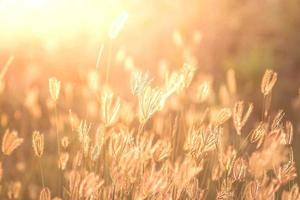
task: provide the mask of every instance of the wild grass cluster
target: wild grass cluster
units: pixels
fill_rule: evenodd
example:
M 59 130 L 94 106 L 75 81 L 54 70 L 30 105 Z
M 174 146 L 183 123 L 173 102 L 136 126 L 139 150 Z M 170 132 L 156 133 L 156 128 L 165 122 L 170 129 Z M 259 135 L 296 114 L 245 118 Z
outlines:
M 0 175 L 1 179 L 1 199 L 33 199 L 46 200 L 55 199 L 76 200 L 125 199 L 144 200 L 165 199 L 176 200 L 188 199 L 192 200 L 207 199 L 245 199 L 250 200 L 283 199 L 296 200 L 300 199 L 299 187 L 294 180 L 297 175 L 291 145 L 293 138 L 293 124 L 285 118 L 284 110 L 272 111 L 272 92 L 277 82 L 277 73 L 268 69 L 262 77 L 261 88 L 262 110 L 257 110 L 254 104 L 239 99 L 234 70 L 228 70 L 226 81 L 218 95 L 208 80 L 203 82 L 193 79 L 197 69 L 189 64 L 185 64 L 178 71 L 168 72 L 160 85 L 156 85 L 150 75 L 135 68 L 131 69 L 131 76 L 129 82 L 131 94 L 130 101 L 121 98 L 111 88 L 107 79 L 100 85 L 95 74 L 85 87 L 93 97 L 86 96 L 85 98 L 95 98 L 97 103 L 90 110 L 96 110 L 99 121 L 95 123 L 77 115 L 73 110 L 60 107 L 60 101 L 68 99 L 68 90 L 66 85 L 55 77 L 49 78 L 48 108 L 51 125 L 47 131 L 33 130 L 31 136 L 21 137 L 16 130 L 7 128 L 2 134 L 2 151 Z M 25 143 L 30 143 L 30 151 L 25 150 L 25 160 L 18 162 L 18 152 Z M 39 109 L 34 94 L 27 106 L 34 115 Z M 26 167 L 26 162 L 33 162 L 31 170 Z M 15 167 L 4 167 L 7 163 L 15 163 Z M 5 120 L 1 119 L 1 125 L 5 128 Z M 74 96 L 77 91 L 72 91 Z
M 286 119 L 284 111 L 272 109 L 272 95 L 276 85 L 278 74 L 269 68 L 262 76 L 261 87 L 261 105 L 255 105 L 248 100 L 241 99 L 234 70 L 229 70 L 223 84 L 217 85 L 210 79 L 200 78 L 196 65 L 187 49 L 186 56 L 190 60 L 177 70 L 161 69 L 163 76 L 154 76 L 135 67 L 129 59 L 125 59 L 126 75 L 112 79 L 112 47 L 110 45 L 106 66 L 100 64 L 103 46 L 101 46 L 96 67 L 82 74 L 82 82 L 65 82 L 56 77 L 46 77 L 48 88 L 46 96 L 41 97 L 44 92 L 35 87 L 26 92 L 24 100 L 11 116 L 4 113 L 0 115 L 0 122 L 2 133 L 0 172 L 1 186 L 0 199 L 79 200 L 178 200 L 221 199 L 272 200 L 279 199 L 300 200 L 300 191 L 295 179 L 297 175 L 292 147 L 293 136 L 294 132 L 292 123 Z M 121 85 L 129 85 L 128 94 L 124 95 L 114 89 L 112 82 L 117 79 Z M 0 76 L 2 93 L 5 89 L 5 74 L 13 58 L 3 67 Z M 120 30 L 120 25 L 116 23 L 110 33 L 111 45 Z M 179 33 L 174 35 L 175 45 L 183 46 Z M 122 24 L 128 16 L 123 14 L 119 20 Z M 10 118 L 19 123 L 14 124 L 9 122 Z M 80 104 L 85 110 L 78 109 Z M 45 118 L 49 123 L 44 125 Z

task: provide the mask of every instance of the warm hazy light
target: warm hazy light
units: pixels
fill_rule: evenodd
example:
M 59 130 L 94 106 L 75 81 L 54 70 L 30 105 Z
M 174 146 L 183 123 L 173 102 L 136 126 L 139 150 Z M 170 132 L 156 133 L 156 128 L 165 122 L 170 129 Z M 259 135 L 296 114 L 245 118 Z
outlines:
M 123 1 L 109 1 L 105 0 L 93 1 L 76 0 L 72 1 L 66 0 L 2 0 L 0 3 L 0 17 L 1 31 L 0 36 L 5 42 L 5 38 L 9 39 L 28 38 L 42 39 L 47 38 L 63 39 L 82 34 L 88 34 L 96 37 L 105 33 L 107 33 L 108 29 L 114 20 L 122 13 L 122 18 L 124 21 L 124 10 L 127 8 Z

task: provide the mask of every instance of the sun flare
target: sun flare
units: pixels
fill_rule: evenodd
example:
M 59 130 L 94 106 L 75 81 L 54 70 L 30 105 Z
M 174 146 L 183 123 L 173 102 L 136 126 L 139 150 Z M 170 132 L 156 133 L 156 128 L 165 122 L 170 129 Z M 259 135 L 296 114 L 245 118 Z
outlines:
M 76 36 L 82 34 L 88 34 L 94 37 L 98 37 L 104 33 L 116 17 L 126 10 L 126 4 L 121 1 L 89 1 L 87 4 L 85 1 L 75 0 L 71 3 L 67 0 L 2 0 L 0 3 L 0 12 L 1 14 L 0 19 L 1 29 L 6 30 L 0 34 L 3 37 L 27 37 L 43 39 L 54 37 L 62 40 L 68 37 Z

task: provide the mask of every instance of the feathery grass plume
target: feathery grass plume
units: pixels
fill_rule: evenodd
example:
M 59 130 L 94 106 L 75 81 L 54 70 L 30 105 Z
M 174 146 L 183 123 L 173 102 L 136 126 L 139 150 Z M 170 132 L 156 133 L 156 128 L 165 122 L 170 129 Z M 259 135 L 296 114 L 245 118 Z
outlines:
M 18 147 L 23 143 L 24 139 L 18 137 L 18 133 L 15 131 L 10 131 L 7 129 L 4 134 L 2 141 L 2 151 L 4 155 L 9 155 Z
M 91 145 L 90 150 L 90 158 L 92 161 L 96 161 L 99 158 L 101 150 L 102 150 L 105 138 L 104 137 L 104 133 L 98 129 L 96 135 L 95 141 L 93 145 Z
M 136 138 L 135 144 L 134 147 L 135 147 L 139 150 L 140 156 L 140 162 L 145 163 L 146 163 L 151 160 L 153 160 L 160 161 L 170 156 L 171 150 L 171 146 L 170 142 L 165 141 L 161 140 L 155 141 L 154 138 L 155 137 L 152 133 L 149 138 L 148 134 L 147 137 L 143 135 L 138 135 Z
M 216 126 L 219 126 L 223 124 L 228 120 L 229 120 L 232 115 L 232 112 L 230 108 L 224 108 L 222 109 L 218 112 L 216 116 L 215 121 Z
M 51 200 L 51 192 L 49 188 L 45 187 L 41 190 L 39 197 L 39 200 Z
M 8 186 L 7 191 L 7 195 L 9 199 L 18 199 L 20 198 L 20 194 L 22 185 L 20 181 L 15 181 L 17 182 L 9 182 L 7 188 Z
M 285 114 L 283 111 L 284 110 L 282 110 L 278 111 L 278 112 L 274 118 L 271 126 L 271 130 L 282 129 L 283 127 L 282 120 Z
M 242 158 L 237 158 L 234 162 L 232 170 L 232 176 L 235 181 L 242 181 L 246 178 L 248 165 L 246 160 Z
M 180 71 L 180 75 L 183 76 L 183 80 L 184 80 L 183 84 L 181 88 L 184 89 L 184 88 L 188 88 L 191 83 L 193 78 L 196 71 L 196 68 L 189 64 L 185 63 L 184 63 Z
M 168 141 L 162 140 L 158 140 L 154 145 L 151 150 L 153 152 L 152 155 L 152 159 L 156 162 L 160 162 L 164 160 L 165 159 L 169 158 L 171 153 L 171 143 Z
M 152 167 L 152 168 L 144 173 L 141 179 L 141 182 L 144 184 L 140 184 L 138 187 L 138 192 L 136 192 L 136 195 L 134 199 L 145 199 L 153 197 L 153 196 L 162 194 L 166 192 L 168 188 L 169 182 L 165 173 L 162 169 L 158 170 L 153 166 Z
M 89 132 L 91 128 L 91 124 L 88 124 L 86 120 L 82 120 L 80 123 L 80 124 L 77 131 L 79 136 L 79 141 L 82 147 L 83 152 L 85 157 L 87 157 L 89 153 L 90 144 L 91 140 L 89 134 Z
M 221 168 L 225 170 L 228 174 L 231 174 L 234 162 L 235 162 L 237 155 L 237 151 L 231 146 L 227 146 L 225 151 L 222 151 L 218 152 L 218 156 L 219 162 L 221 166 Z
M 89 136 L 90 135 L 85 135 L 83 138 L 82 142 L 81 143 L 83 151 L 84 157 L 88 157 L 91 146 L 91 140 Z
M 221 184 L 220 189 L 218 189 L 217 195 L 216 199 L 219 200 L 225 200 L 234 199 L 233 182 L 233 181 L 230 177 L 225 180 L 223 180 Z
M 258 148 L 263 144 L 264 138 L 267 132 L 267 124 L 263 122 L 261 122 L 251 131 L 250 136 L 250 142 L 253 143 L 258 142 L 257 144 L 257 148 Z
M 90 150 L 90 158 L 92 161 L 96 161 L 99 157 L 102 149 L 103 148 L 104 140 L 104 134 L 97 132 L 94 144 L 91 145 Z
M 49 80 L 49 91 L 51 99 L 55 102 L 58 100 L 60 91 L 60 82 L 57 78 L 53 77 L 52 76 Z
M 79 137 L 79 141 L 82 142 L 83 142 L 84 138 L 89 135 L 90 130 L 91 128 L 91 124 L 86 121 L 87 120 L 82 120 L 80 123 L 80 124 L 77 130 Z
M 124 26 L 126 21 L 127 21 L 128 17 L 128 13 L 125 11 L 123 11 L 113 22 L 111 25 L 110 29 L 109 30 L 108 35 L 110 39 L 115 39 L 121 31 Z
M 274 169 L 274 172 L 278 182 L 283 185 L 287 183 L 297 177 L 297 174 L 295 164 L 294 162 L 289 161 L 289 162 L 285 164 Z
M 111 135 L 108 146 L 108 153 L 113 157 L 119 158 L 124 152 L 128 152 L 129 150 L 133 145 L 134 137 L 133 138 L 133 133 L 129 131 L 120 131 L 122 132 L 118 133 L 115 132 Z
M 277 190 L 277 184 L 274 183 L 269 177 L 265 176 L 258 180 L 257 179 L 255 180 L 250 181 L 246 186 L 243 195 L 243 199 L 248 200 L 256 199 L 258 200 L 271 199 L 275 199 L 275 193 Z
M 150 137 L 146 137 L 143 135 L 139 135 L 136 137 L 136 141 L 133 147 L 137 148 L 141 157 L 141 162 L 146 162 L 154 156 L 152 155 L 155 150 L 154 139 L 154 135 L 150 135 Z
M 299 188 L 297 184 L 294 184 L 290 190 L 291 191 L 283 191 L 281 198 L 283 200 L 298 200 L 300 199 L 300 195 Z
M 115 98 L 113 93 L 110 89 L 106 88 L 105 88 L 102 95 L 101 100 L 102 100 L 101 103 L 102 112 L 101 113 L 102 119 L 106 126 L 110 126 L 114 124 L 118 119 L 118 116 L 121 105 L 119 97 Z
M 69 145 L 69 138 L 66 136 L 64 136 L 61 140 L 61 146 L 65 149 L 67 149 Z
M 143 164 L 139 162 L 140 155 L 137 148 L 130 148 L 128 152 L 124 153 L 117 159 L 117 158 L 113 159 L 112 164 L 111 173 L 111 177 L 113 184 L 118 188 L 120 188 L 125 187 L 127 190 L 128 184 L 132 184 L 138 181 L 139 180 L 142 173 Z
M 197 98 L 200 103 L 204 102 L 208 98 L 210 90 L 209 83 L 207 82 L 203 82 L 205 83 L 200 84 L 197 89 Z
M 34 131 L 32 135 L 32 145 L 36 156 L 38 157 L 42 157 L 44 149 L 44 135 L 42 134 L 38 131 Z
M 287 121 L 285 125 L 285 144 L 291 145 L 293 140 L 293 133 L 294 135 L 293 127 L 292 123 L 289 121 Z
M 202 164 L 198 165 L 193 161 L 187 158 L 185 160 L 181 162 L 179 161 L 176 162 L 173 168 L 171 165 L 171 172 L 172 184 L 177 188 L 177 192 L 176 199 L 178 199 L 179 198 L 182 191 L 187 187 L 190 182 L 194 178 L 203 170 L 203 166 Z
M 68 194 L 71 200 L 72 199 L 77 200 L 79 197 L 78 191 L 81 180 L 81 175 L 78 171 L 74 170 L 73 170 L 69 173 L 68 178 Z
M 165 95 L 161 89 L 156 88 L 152 88 L 149 86 L 148 85 L 138 97 L 138 105 L 139 111 L 138 113 L 139 119 L 142 124 L 146 122 L 147 120 L 151 118 L 154 113 L 161 110 L 165 102 Z
M 184 149 L 190 153 L 194 158 L 198 159 L 206 153 L 215 149 L 217 144 L 217 140 L 218 138 L 215 132 L 211 130 L 210 130 L 209 126 L 208 128 L 203 127 L 199 128 L 192 127 L 189 131 L 186 139 L 184 145 Z
M 244 114 L 244 109 L 245 105 L 244 102 L 240 101 L 234 105 L 233 112 L 233 118 L 234 126 L 236 130 L 238 135 L 241 135 L 241 131 L 244 126 L 246 123 L 253 110 L 253 104 L 249 104 L 247 111 Z
M 149 77 L 148 73 L 144 73 L 137 71 L 133 71 L 131 75 L 130 82 L 131 90 L 132 94 L 137 96 L 141 94 L 144 89 L 149 85 L 152 80 L 149 79 Z
M 263 77 L 261 85 L 261 92 L 262 92 L 264 96 L 266 96 L 270 94 L 277 80 L 277 73 L 272 70 L 268 69 L 267 69 Z
M 217 192 L 217 196 L 216 199 L 219 200 L 223 200 L 234 199 L 234 195 L 233 191 L 227 190 L 224 190 L 224 188 L 226 189 L 226 186 L 225 188 L 224 184 L 221 185 L 223 186 L 221 190 L 220 188 L 220 191 Z
M 69 153 L 66 152 L 62 152 L 59 157 L 58 168 L 62 170 L 65 170 L 67 163 L 69 159 Z
M 95 161 L 99 158 L 101 150 L 101 146 L 97 143 L 99 142 L 95 143 L 97 144 L 91 145 L 90 150 L 90 159 L 93 161 Z
M 95 196 L 95 194 L 99 188 L 103 185 L 104 182 L 101 179 L 100 181 L 100 177 L 94 173 L 90 173 L 83 177 L 83 178 L 80 183 L 78 190 L 78 195 L 79 199 L 89 199 L 93 196 Z
M 172 95 L 175 92 L 179 92 L 184 86 L 184 76 L 179 73 L 175 72 L 170 73 L 172 74 L 167 73 L 165 76 L 164 92 L 167 97 Z

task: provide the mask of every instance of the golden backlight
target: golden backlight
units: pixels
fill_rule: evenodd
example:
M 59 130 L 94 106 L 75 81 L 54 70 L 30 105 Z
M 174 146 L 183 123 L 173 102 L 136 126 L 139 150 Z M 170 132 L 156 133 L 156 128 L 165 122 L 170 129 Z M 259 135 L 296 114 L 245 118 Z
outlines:
M 0 200 L 202 200 L 206 199 L 227 200 L 275 200 L 279 199 L 300 200 L 300 190 L 296 180 L 299 169 L 299 130 L 300 90 L 297 96 L 297 90 L 300 84 L 300 58 L 299 31 L 291 31 L 300 21 L 296 0 L 123 0 L 0 0 Z
M 126 10 L 125 1 L 106 1 L 102 0 L 98 1 L 71 0 L 2 0 L 0 3 L 0 14 L 1 34 L 0 32 L 1 40 L 9 42 L 16 39 L 25 38 L 43 39 L 52 38 L 63 40 L 81 34 L 88 34 L 96 37 L 106 32 L 113 21 L 116 18 Z

